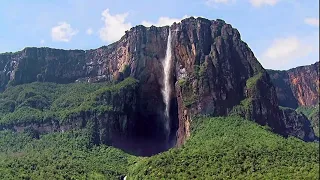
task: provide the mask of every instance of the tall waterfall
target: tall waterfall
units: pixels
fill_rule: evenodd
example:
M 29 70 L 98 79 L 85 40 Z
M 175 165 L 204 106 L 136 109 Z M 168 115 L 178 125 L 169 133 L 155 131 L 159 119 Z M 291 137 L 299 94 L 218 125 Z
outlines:
M 171 31 L 169 27 L 169 33 L 167 43 L 166 55 L 165 58 L 163 62 L 163 69 L 164 75 L 163 82 L 164 86 L 162 90 L 163 99 L 165 103 L 166 107 L 165 108 L 165 116 L 166 120 L 165 125 L 166 129 L 169 130 L 169 124 L 170 118 L 169 114 L 170 102 L 171 91 L 170 80 L 170 76 L 172 60 L 172 56 L 171 41 Z

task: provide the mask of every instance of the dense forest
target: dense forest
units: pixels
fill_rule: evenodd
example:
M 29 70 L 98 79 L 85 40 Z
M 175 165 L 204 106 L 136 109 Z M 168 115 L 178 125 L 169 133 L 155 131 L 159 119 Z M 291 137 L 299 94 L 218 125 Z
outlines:
M 75 131 L 64 133 L 55 133 L 44 135 L 39 139 L 32 139 L 32 135 L 28 133 L 23 133 L 19 134 L 8 131 L 2 131 L 0 141 L 1 148 L 0 151 L 0 178 L 3 179 L 73 179 L 117 179 L 123 174 L 127 174 L 127 168 L 136 158 L 117 149 L 103 145 L 97 146 L 92 146 L 85 130 L 81 131 Z
M 119 179 L 125 176 L 129 179 L 170 179 L 174 178 L 185 179 L 231 178 L 246 179 L 259 179 L 263 177 L 267 179 L 319 179 L 319 143 L 307 143 L 292 137 L 284 138 L 271 132 L 268 126 L 261 126 L 255 123 L 236 116 L 228 117 L 194 117 L 191 126 L 191 137 L 182 148 L 175 148 L 151 157 L 140 157 L 132 155 L 110 146 L 95 144 L 92 138 L 92 133 L 90 128 L 77 129 L 64 132 L 40 133 L 28 128 L 16 133 L 8 128 L 0 131 L 0 179 Z M 95 84 L 77 83 L 65 85 L 50 83 L 32 83 L 9 88 L 0 95 L 1 111 L 1 124 L 5 127 L 13 123 L 25 123 L 31 121 L 45 121 L 47 116 L 53 116 L 62 121 L 71 114 L 82 110 L 78 108 L 86 108 L 96 111 L 105 111 L 113 108 L 101 110 L 97 97 L 104 91 L 116 91 L 126 86 L 134 84 L 134 79 L 129 79 L 117 84 L 99 83 Z M 305 108 L 301 108 L 296 111 L 302 112 L 311 117 L 316 109 L 312 110 Z
M 295 138 L 291 138 L 285 139 L 270 132 L 267 127 L 260 126 L 250 121 L 237 117 L 219 117 L 215 118 L 205 117 L 196 119 L 193 124 L 193 131 L 191 139 L 181 149 L 172 149 L 169 151 L 150 158 L 145 158 L 130 168 L 130 175 L 136 179 L 169 179 L 177 177 L 180 179 L 221 179 L 226 178 L 235 179 L 302 179 L 319 179 L 319 145 L 315 143 L 306 143 Z
M 308 3 L 274 0 L 249 0 L 240 6 L 230 0 L 212 0 L 171 2 L 167 1 L 134 3 L 126 2 L 107 3 L 103 1 L 66 1 L 22 3 L 17 1 L 3 1 L 0 7 L 0 20 L 5 28 L 1 28 L 0 61 L 0 180 L 148 180 L 233 179 L 254 180 L 258 179 L 283 180 L 320 179 L 319 118 L 319 62 L 304 66 L 294 67 L 319 59 L 314 36 L 318 28 L 318 18 L 312 12 L 316 6 L 308 1 Z M 284 37 L 289 29 L 292 36 Z M 254 53 L 250 44 L 259 51 Z M 6 52 L 23 48 L 19 52 Z M 288 70 L 281 69 L 296 67 Z
M 118 179 L 127 175 L 129 179 L 169 179 L 173 178 L 186 179 L 230 178 L 247 179 L 258 179 L 263 177 L 267 179 L 319 179 L 319 145 L 315 143 L 306 143 L 295 138 L 286 139 L 270 132 L 267 127 L 263 127 L 239 117 L 216 118 L 200 117 L 195 120 L 192 126 L 193 131 L 192 136 L 183 147 L 170 150 L 152 157 L 135 157 L 115 148 L 103 145 L 95 146 L 90 143 L 90 139 L 86 130 L 43 135 L 38 139 L 33 139 L 31 134 L 27 132 L 18 134 L 10 131 L 2 131 L 0 142 L 0 179 L 7 179 Z
M 94 84 L 84 83 L 58 84 L 54 83 L 41 83 L 37 82 L 33 83 L 10 87 L 0 94 L 0 125 L 7 126 L 14 124 L 18 124 L 50 121 L 53 119 L 60 121 L 60 122 L 75 114 L 85 111 L 93 111 L 98 112 L 113 111 L 112 107 L 106 102 L 100 102 L 99 99 L 106 93 L 116 93 L 121 89 L 128 86 L 132 86 L 137 82 L 132 78 L 128 78 L 120 83 L 92 83 Z

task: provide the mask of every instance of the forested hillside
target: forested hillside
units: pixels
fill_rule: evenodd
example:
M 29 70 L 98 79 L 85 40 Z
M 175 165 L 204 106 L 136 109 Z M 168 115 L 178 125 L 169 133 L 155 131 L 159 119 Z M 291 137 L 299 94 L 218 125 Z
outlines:
M 54 133 L 46 135 L 41 135 L 39 139 L 34 139 L 32 133 L 28 132 L 18 134 L 10 131 L 1 131 L 0 146 L 0 179 L 118 179 L 125 176 L 129 179 L 177 179 L 210 179 L 214 178 L 261 179 L 319 179 L 319 143 L 307 143 L 292 137 L 286 139 L 270 132 L 268 127 L 264 127 L 238 117 L 217 118 L 201 117 L 195 119 L 192 124 L 192 136 L 183 147 L 170 150 L 152 157 L 143 158 L 130 155 L 120 150 L 105 145 L 95 146 L 90 141 L 90 134 L 87 129 L 62 133 Z

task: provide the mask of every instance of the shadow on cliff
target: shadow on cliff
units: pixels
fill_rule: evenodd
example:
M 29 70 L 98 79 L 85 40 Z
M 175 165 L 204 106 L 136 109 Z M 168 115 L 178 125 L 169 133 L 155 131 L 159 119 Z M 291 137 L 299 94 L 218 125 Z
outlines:
M 137 119 L 134 120 L 136 124 L 135 125 L 134 131 L 131 137 L 127 138 L 120 135 L 118 136 L 114 136 L 111 143 L 105 143 L 111 145 L 124 151 L 127 153 L 138 156 L 152 156 L 157 154 L 168 150 L 171 148 L 176 146 L 177 137 L 176 135 L 178 128 L 178 109 L 177 102 L 176 98 L 172 98 L 170 104 L 170 111 L 169 131 L 165 127 L 165 123 L 166 119 L 163 112 L 160 112 L 156 115 L 148 115 L 146 116 L 144 112 L 137 112 Z

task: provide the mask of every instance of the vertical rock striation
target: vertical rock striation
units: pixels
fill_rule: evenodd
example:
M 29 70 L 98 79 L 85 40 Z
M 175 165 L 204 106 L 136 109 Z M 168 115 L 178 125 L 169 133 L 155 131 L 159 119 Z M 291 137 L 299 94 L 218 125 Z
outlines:
M 97 49 L 84 51 L 76 50 L 69 51 L 46 48 L 28 48 L 16 53 L 0 54 L 0 89 L 4 90 L 7 86 L 38 81 L 45 81 L 61 83 L 68 83 L 78 81 L 87 81 L 91 82 L 116 80 L 120 81 L 129 76 L 139 80 L 139 85 L 136 90 L 135 123 L 135 136 L 143 138 L 147 137 L 157 143 L 164 144 L 164 149 L 177 145 L 182 145 L 190 134 L 189 126 L 194 115 L 201 115 L 224 116 L 232 114 L 241 115 L 262 125 L 268 125 L 275 132 L 285 136 L 292 135 L 308 141 L 313 139 L 313 132 L 310 126 L 306 123 L 292 111 L 288 112 L 279 109 L 276 91 L 267 72 L 259 63 L 246 43 L 241 40 L 240 33 L 230 25 L 221 20 L 209 20 L 202 18 L 195 19 L 191 17 L 179 23 L 174 23 L 170 28 L 175 30 L 172 35 L 172 74 L 169 78 L 172 82 L 172 91 L 167 106 L 163 99 L 163 95 L 161 91 L 165 86 L 164 80 L 164 73 L 162 65 L 165 58 L 169 33 L 169 27 L 151 27 L 137 26 L 129 30 L 118 42 Z M 171 120 L 169 124 L 170 134 L 168 134 L 163 125 L 164 113 L 169 106 L 169 116 Z
M 272 81 L 276 88 L 277 94 L 279 101 L 279 105 L 296 109 L 299 106 L 316 106 L 319 102 L 319 62 L 307 66 L 303 66 L 287 70 L 287 71 L 268 70 Z

